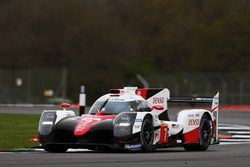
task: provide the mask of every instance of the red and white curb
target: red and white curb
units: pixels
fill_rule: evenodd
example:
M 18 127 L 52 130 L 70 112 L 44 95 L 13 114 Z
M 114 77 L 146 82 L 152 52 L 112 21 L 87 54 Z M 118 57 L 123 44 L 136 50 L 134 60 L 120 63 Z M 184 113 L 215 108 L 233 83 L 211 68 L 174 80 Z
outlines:
M 220 144 L 246 144 L 250 143 L 250 127 L 248 126 L 239 125 L 229 124 L 219 124 L 219 132 Z

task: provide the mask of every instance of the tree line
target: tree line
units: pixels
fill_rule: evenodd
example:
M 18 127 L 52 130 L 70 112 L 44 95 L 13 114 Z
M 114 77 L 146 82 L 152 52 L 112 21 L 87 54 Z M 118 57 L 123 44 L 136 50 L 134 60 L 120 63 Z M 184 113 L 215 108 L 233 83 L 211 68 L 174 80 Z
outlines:
M 120 87 L 124 85 L 135 85 L 139 82 L 135 79 L 136 73 L 144 76 L 177 72 L 232 72 L 249 71 L 250 39 L 250 1 L 244 0 L 192 0 L 188 1 L 178 0 L 93 0 L 34 0 L 0 0 L 0 69 L 44 69 L 67 68 L 69 73 L 68 82 L 68 90 L 70 98 L 76 98 L 80 84 L 85 84 L 91 94 L 92 99 L 101 94 L 111 87 Z

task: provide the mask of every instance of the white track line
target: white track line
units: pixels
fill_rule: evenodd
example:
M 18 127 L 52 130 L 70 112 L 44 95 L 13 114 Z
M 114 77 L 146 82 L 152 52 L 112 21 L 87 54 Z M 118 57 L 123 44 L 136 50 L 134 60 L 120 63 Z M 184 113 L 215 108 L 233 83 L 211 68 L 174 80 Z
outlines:
M 250 144 L 250 142 L 220 142 L 220 145 L 230 145 L 243 144 Z
M 221 145 L 238 144 L 249 144 L 250 142 L 250 127 L 248 126 L 239 125 L 227 124 L 219 124 L 218 130 L 226 132 L 230 134 L 231 134 L 231 138 L 220 138 L 220 143 Z
M 67 152 L 83 152 L 90 151 L 92 150 L 84 149 L 68 149 Z M 45 150 L 41 148 L 42 149 L 38 148 L 40 149 L 33 149 L 36 151 L 41 152 L 45 151 Z
M 230 138 L 232 139 L 220 139 L 221 142 L 250 142 L 250 139 L 236 139 Z
M 238 134 L 250 135 L 250 132 L 242 131 L 226 131 L 231 134 L 235 134 L 240 135 Z
M 250 135 L 232 135 L 232 138 L 237 138 L 235 139 L 240 138 L 243 139 L 241 138 L 250 139 Z
M 229 130 L 227 131 L 231 130 L 244 131 L 250 131 L 250 127 L 220 127 L 217 129 L 222 130 Z

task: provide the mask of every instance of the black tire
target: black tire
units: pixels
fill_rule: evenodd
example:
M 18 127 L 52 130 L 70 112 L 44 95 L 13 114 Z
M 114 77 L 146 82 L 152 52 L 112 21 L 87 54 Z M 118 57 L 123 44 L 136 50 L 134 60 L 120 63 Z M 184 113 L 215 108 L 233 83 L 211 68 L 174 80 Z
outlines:
M 199 144 L 188 144 L 184 145 L 184 149 L 187 151 L 206 151 L 208 148 L 209 147 L 212 135 L 211 134 L 211 120 L 207 117 L 209 116 L 203 115 L 200 123 L 199 132 Z
M 61 145 L 45 145 L 47 146 L 43 146 L 44 150 L 48 152 L 55 153 L 63 153 L 67 151 L 69 149 L 65 146 Z
M 154 149 L 152 145 L 153 145 L 154 135 L 154 128 L 152 124 L 152 119 L 149 117 L 145 117 L 142 124 L 142 128 L 140 133 L 141 149 L 142 151 L 146 152 L 153 151 Z

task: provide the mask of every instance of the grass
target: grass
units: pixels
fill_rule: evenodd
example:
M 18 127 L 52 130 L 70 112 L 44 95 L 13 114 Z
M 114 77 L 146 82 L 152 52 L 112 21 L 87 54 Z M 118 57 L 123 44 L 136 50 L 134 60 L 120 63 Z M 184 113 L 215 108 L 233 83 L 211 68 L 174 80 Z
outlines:
M 24 148 L 28 148 L 39 145 L 37 144 L 39 143 L 34 143 L 30 140 L 32 136 L 38 135 L 37 134 L 38 123 L 40 115 L 12 114 L 0 114 L 0 150 L 2 151 L 12 149 Z

